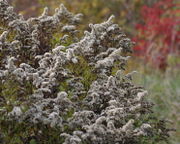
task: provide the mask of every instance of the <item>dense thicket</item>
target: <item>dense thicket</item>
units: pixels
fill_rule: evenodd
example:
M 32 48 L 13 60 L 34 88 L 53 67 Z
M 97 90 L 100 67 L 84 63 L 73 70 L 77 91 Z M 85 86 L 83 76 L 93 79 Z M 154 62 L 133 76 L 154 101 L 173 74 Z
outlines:
M 15 13 L 5 0 L 0 0 L 0 19 L 1 23 L 0 50 L 0 142 L 6 144 L 24 144 L 28 143 L 49 144 L 113 144 L 128 144 L 153 143 L 162 140 L 166 140 L 168 130 L 165 126 L 165 123 L 152 116 L 152 103 L 146 100 L 147 91 L 131 82 L 133 72 L 127 74 L 123 73 L 133 44 L 129 38 L 123 33 L 120 27 L 112 22 L 114 17 L 113 15 L 106 21 L 100 24 L 89 24 L 91 31 L 85 31 L 83 37 L 79 38 L 78 35 L 77 25 L 80 21 L 81 14 L 74 15 L 67 10 L 63 5 L 56 9 L 54 15 L 48 16 L 48 8 L 45 8 L 43 14 L 36 18 L 30 18 L 26 21 L 23 16 Z M 60 38 L 58 40 L 53 37 L 55 35 Z

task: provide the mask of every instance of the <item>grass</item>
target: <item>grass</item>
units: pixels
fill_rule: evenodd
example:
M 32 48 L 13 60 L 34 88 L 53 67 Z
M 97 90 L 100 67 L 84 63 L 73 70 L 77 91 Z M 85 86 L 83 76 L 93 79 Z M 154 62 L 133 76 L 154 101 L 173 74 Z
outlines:
M 160 72 L 153 69 L 153 71 L 151 68 L 150 72 L 143 74 L 139 74 L 135 76 L 134 81 L 136 83 L 145 87 L 149 92 L 149 99 L 155 103 L 154 109 L 155 115 L 156 115 L 160 118 L 164 118 L 169 120 L 172 122 L 168 125 L 172 128 L 176 129 L 176 131 L 170 133 L 171 137 L 170 138 L 170 144 L 180 144 L 180 88 L 179 90 L 180 82 L 180 71 L 178 70 L 169 70 L 165 73 Z

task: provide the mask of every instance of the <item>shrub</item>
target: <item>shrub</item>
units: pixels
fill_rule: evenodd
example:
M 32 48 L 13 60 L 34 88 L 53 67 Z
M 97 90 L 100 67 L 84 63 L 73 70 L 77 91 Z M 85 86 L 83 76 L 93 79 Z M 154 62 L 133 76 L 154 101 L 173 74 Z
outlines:
M 146 3 L 150 4 L 155 3 L 153 2 L 157 0 L 148 0 L 144 1 L 136 0 L 132 1 L 122 0 L 109 0 L 111 1 L 103 0 L 73 0 L 75 1 L 69 0 L 59 0 L 61 1 L 55 0 L 48 1 L 40 0 L 33 0 L 29 1 L 19 0 L 7 0 L 11 3 L 16 6 L 14 10 L 23 13 L 24 18 L 27 18 L 31 16 L 36 16 L 47 5 L 50 9 L 50 14 L 54 13 L 53 12 L 53 8 L 54 8 L 61 3 L 63 3 L 68 9 L 69 10 L 73 12 L 81 11 L 83 14 L 83 20 L 81 23 L 81 30 L 88 29 L 88 23 L 95 22 L 97 23 L 108 17 L 113 13 L 116 17 L 115 22 L 118 22 L 129 35 L 133 35 L 134 33 L 134 24 L 138 22 L 139 22 L 139 17 L 140 7 Z
M 6 144 L 24 144 L 28 143 L 33 144 L 37 143 L 40 144 L 103 144 L 121 143 L 126 144 L 154 143 L 160 140 L 166 140 L 168 130 L 165 125 L 165 122 L 151 115 L 152 111 L 152 103 L 146 100 L 147 92 L 142 87 L 134 85 L 131 81 L 133 72 L 126 74 L 124 72 L 126 63 L 129 58 L 128 53 L 130 53 L 133 43 L 126 36 L 118 25 L 112 22 L 113 15 L 106 21 L 100 24 L 89 24 L 91 32 L 85 31 L 82 38 L 78 38 L 78 31 L 76 28 L 80 20 L 81 14 L 72 15 L 63 5 L 55 10 L 55 14 L 51 16 L 48 15 L 48 9 L 45 8 L 43 14 L 37 18 L 30 18 L 26 21 L 23 16 L 15 13 L 5 0 L 0 0 L 0 11 L 1 29 L 2 33 L 0 37 L 0 130 L 0 142 Z
M 164 70 L 167 68 L 168 64 L 168 59 L 173 55 L 175 56 L 179 54 L 179 37 L 180 31 L 178 26 L 179 22 L 178 11 L 178 5 L 175 0 L 162 0 L 164 1 L 159 1 L 150 7 L 149 7 L 145 5 L 141 8 L 141 16 L 142 14 L 143 23 L 135 25 L 138 31 L 138 32 L 137 36 L 133 39 L 137 42 L 137 44 L 134 48 L 136 55 L 143 57 L 144 60 L 148 63 L 149 63 L 155 67 Z

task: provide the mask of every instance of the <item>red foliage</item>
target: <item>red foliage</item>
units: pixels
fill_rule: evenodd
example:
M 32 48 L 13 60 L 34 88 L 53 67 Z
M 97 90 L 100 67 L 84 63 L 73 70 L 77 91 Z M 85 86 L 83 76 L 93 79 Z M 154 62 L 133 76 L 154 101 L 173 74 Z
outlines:
M 167 58 L 169 54 L 175 53 L 179 53 L 178 48 L 180 40 L 180 29 L 179 31 L 178 26 L 180 23 L 180 19 L 177 14 L 180 12 L 178 9 L 177 11 L 178 4 L 173 3 L 173 0 L 161 0 L 153 5 L 152 7 L 144 6 L 141 9 L 141 15 L 143 20 L 143 24 L 138 24 L 137 23 L 136 28 L 138 32 L 137 36 L 133 39 L 137 44 L 134 48 L 135 54 L 142 57 L 148 62 L 161 69 L 165 69 L 167 66 Z

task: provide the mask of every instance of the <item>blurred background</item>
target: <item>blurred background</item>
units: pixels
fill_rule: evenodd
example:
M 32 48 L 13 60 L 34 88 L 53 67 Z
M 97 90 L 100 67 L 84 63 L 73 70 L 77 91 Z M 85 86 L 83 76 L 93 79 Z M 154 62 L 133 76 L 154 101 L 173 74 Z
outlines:
M 16 11 L 22 14 L 26 19 L 37 16 L 42 13 L 44 7 L 49 7 L 50 11 L 50 14 L 53 14 L 55 8 L 59 6 L 62 2 L 67 7 L 70 12 L 75 13 L 83 13 L 84 17 L 80 26 L 83 30 L 88 30 L 88 23 L 97 23 L 102 22 L 108 18 L 112 14 L 116 16 L 115 20 L 122 28 L 125 33 L 136 43 L 133 49 L 134 51 L 127 67 L 127 71 L 137 70 L 139 73 L 134 78 L 134 82 L 145 87 L 150 93 L 149 99 L 153 101 L 156 105 L 154 106 L 155 114 L 162 118 L 170 119 L 170 125 L 172 128 L 176 128 L 176 132 L 172 132 L 171 143 L 174 144 L 180 144 L 180 1 L 176 0 L 8 0 L 14 7 Z

